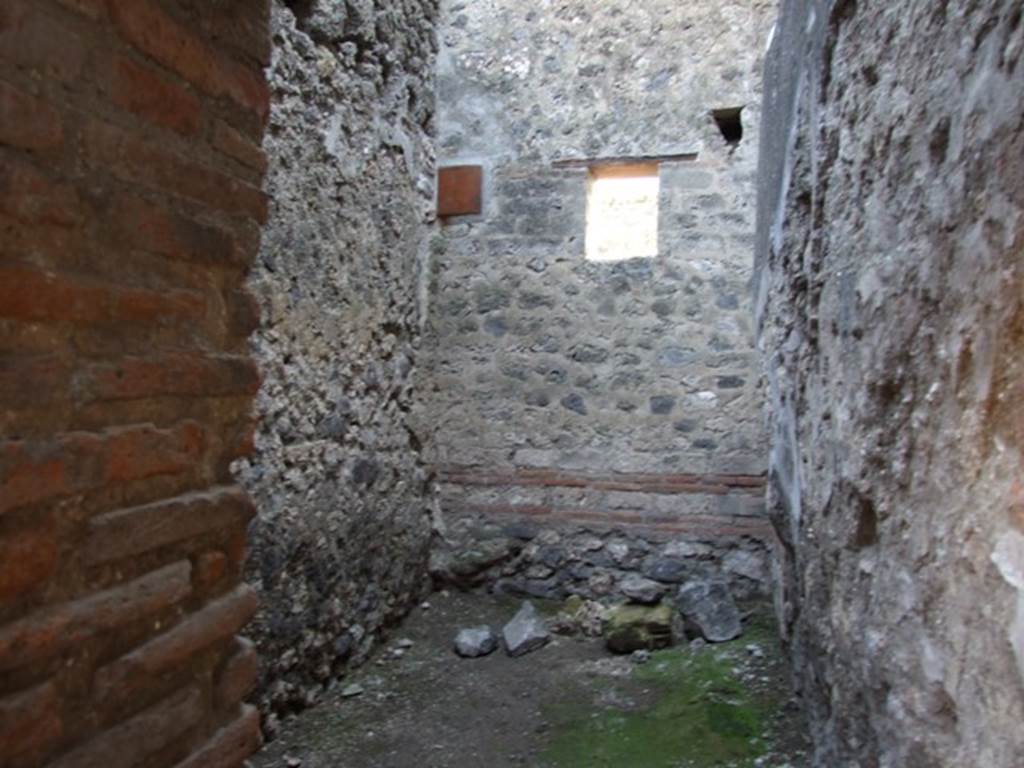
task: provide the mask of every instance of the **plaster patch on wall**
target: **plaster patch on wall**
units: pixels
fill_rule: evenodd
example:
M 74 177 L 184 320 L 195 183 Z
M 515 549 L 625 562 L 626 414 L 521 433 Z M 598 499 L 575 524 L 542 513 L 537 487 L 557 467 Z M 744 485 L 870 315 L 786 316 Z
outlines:
M 1014 649 L 1022 679 L 1024 679 L 1024 535 L 1017 531 L 1012 530 L 1006 532 L 1001 536 L 991 557 L 1004 580 L 1018 591 L 1018 601 L 1014 622 L 1008 630 L 1009 639 Z
M 1024 590 L 1024 534 L 1012 530 L 1004 533 L 1000 538 L 993 553 L 991 558 L 1003 577 L 1010 585 L 1019 590 Z

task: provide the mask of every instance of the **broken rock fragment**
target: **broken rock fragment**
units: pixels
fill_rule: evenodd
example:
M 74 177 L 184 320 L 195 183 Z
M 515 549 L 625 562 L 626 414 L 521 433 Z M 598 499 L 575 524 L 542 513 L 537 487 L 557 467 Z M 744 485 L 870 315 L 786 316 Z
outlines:
M 472 546 L 456 551 L 436 551 L 431 554 L 430 569 L 432 577 L 439 583 L 471 586 L 483 580 L 488 569 L 504 562 L 514 556 L 521 548 L 521 543 L 507 538 L 498 538 L 489 540 L 474 542 Z
M 725 582 L 714 579 L 702 579 L 688 582 L 679 589 L 676 601 L 677 607 L 683 615 L 687 631 L 696 634 L 710 642 L 726 642 L 742 635 L 742 626 L 740 614 L 729 589 Z
M 455 652 L 460 656 L 466 658 L 474 658 L 486 656 L 498 648 L 498 638 L 488 625 L 469 628 L 465 628 L 459 631 L 455 638 L 454 645 Z
M 663 597 L 667 590 L 666 586 L 637 574 L 633 573 L 626 576 L 620 584 L 620 589 L 625 596 L 634 602 L 642 604 L 655 604 Z
M 607 611 L 605 607 L 596 601 L 586 600 L 577 595 L 572 595 L 566 600 L 562 609 L 554 620 L 553 631 L 558 634 L 570 635 L 581 634 L 588 637 L 600 637 L 603 633 L 603 627 Z
M 532 603 L 528 601 L 524 601 L 521 608 L 513 619 L 505 625 L 502 632 L 506 651 L 509 656 L 517 657 L 538 649 L 549 643 L 550 635 Z

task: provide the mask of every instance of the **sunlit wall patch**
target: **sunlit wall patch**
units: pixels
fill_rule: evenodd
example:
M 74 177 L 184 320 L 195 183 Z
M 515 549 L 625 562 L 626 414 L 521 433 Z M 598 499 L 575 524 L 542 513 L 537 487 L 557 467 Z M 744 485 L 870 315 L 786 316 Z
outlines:
M 587 260 L 606 262 L 642 257 L 655 257 L 658 252 L 658 204 L 660 187 L 659 166 L 657 162 L 599 165 L 591 166 L 588 175 L 587 202 L 586 255 Z

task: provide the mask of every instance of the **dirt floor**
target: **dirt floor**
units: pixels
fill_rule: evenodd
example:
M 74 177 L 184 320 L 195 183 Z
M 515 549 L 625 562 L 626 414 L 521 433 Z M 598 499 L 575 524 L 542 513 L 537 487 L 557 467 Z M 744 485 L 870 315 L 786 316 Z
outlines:
M 280 736 L 251 761 L 255 768 L 496 768 L 507 766 L 601 768 L 805 767 L 804 744 L 797 711 L 789 701 L 785 672 L 767 609 L 756 610 L 746 619 L 744 637 L 729 643 L 694 648 L 686 645 L 653 653 L 646 664 L 608 653 L 600 639 L 555 636 L 548 646 L 520 658 L 510 658 L 501 649 L 484 658 L 462 659 L 451 650 L 457 629 L 489 623 L 497 632 L 516 612 L 520 601 L 477 595 L 438 593 L 413 613 L 377 658 L 345 679 L 314 708 L 284 723 Z M 542 613 L 555 614 L 559 606 L 533 601 Z

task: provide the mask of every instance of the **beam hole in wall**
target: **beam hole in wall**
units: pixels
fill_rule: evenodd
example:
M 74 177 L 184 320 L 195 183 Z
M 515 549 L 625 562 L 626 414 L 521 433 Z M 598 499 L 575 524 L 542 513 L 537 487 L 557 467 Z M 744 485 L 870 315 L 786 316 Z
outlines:
M 738 145 L 742 139 L 743 135 L 743 127 L 741 114 L 744 107 L 735 107 L 715 109 L 711 113 L 720 132 L 727 144 L 734 147 Z
M 285 4 L 292 12 L 295 17 L 297 22 L 300 27 L 306 23 L 314 11 L 315 0 L 285 0 Z
M 585 251 L 587 260 L 603 262 L 656 256 L 658 252 L 658 204 L 660 185 L 659 166 L 658 162 L 590 166 L 587 184 L 586 237 Z

